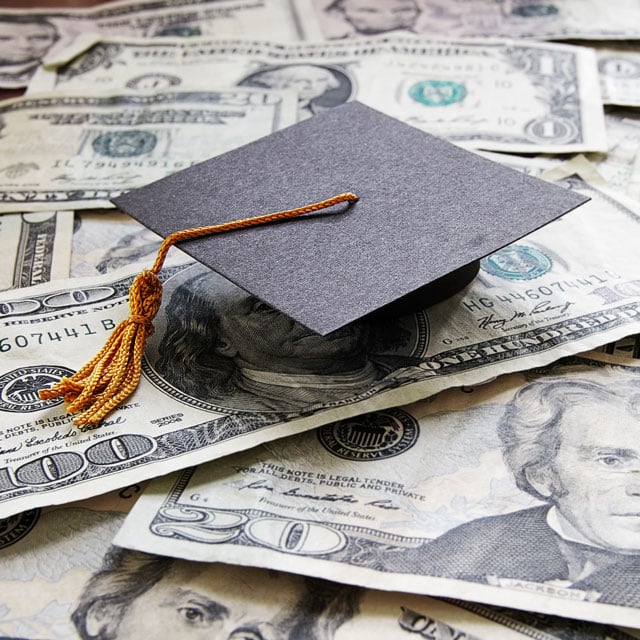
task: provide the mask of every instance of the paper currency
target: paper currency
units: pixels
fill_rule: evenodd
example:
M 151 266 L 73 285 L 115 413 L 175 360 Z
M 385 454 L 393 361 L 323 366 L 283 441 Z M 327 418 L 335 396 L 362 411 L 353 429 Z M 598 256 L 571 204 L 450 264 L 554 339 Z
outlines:
M 635 335 L 633 336 L 629 336 L 613 343 L 604 346 L 598 349 L 604 353 L 623 357 L 640 359 L 640 335 Z
M 360 37 L 400 30 L 431 36 L 510 37 L 515 38 L 556 39 L 578 38 L 585 39 L 640 39 L 640 9 L 634 0 L 619 0 L 613 5 L 602 4 L 596 0 L 555 0 L 543 3 L 532 3 L 528 0 L 516 0 L 509 2 L 496 2 L 491 0 L 350 0 L 295 0 L 301 15 L 314 15 L 325 37 L 330 38 Z
M 123 267 L 137 265 L 140 270 L 147 268 L 152 264 L 162 241 L 160 237 L 126 214 L 119 211 L 83 211 L 76 214 L 73 238 L 73 247 L 71 263 L 71 277 L 79 277 L 94 276 L 111 272 Z M 168 255 L 164 265 L 185 263 L 186 257 L 182 251 L 174 247 Z
M 70 617 L 76 602 L 82 596 L 84 586 L 94 572 L 98 570 L 115 534 L 125 515 L 139 495 L 144 485 L 133 485 L 93 499 L 67 505 L 63 508 L 50 508 L 29 510 L 5 520 L 0 520 L 0 590 L 2 597 L 0 608 L 0 636 L 15 638 L 35 638 L 78 639 Z
M 640 219 L 631 209 L 573 177 L 565 184 L 592 196 L 592 201 L 526 238 L 484 259 L 479 275 L 465 291 L 418 314 L 379 323 L 358 323 L 323 338 L 256 302 L 208 269 L 199 266 L 175 266 L 164 270 L 164 304 L 154 323 L 156 331 L 147 345 L 143 380 L 131 398 L 98 426 L 75 428 L 59 402 L 40 402 L 36 390 L 76 371 L 99 350 L 116 324 L 127 316 L 127 292 L 137 270 L 116 271 L 100 277 L 50 284 L 0 295 L 0 349 L 3 354 L 0 373 L 0 513 L 3 517 L 33 507 L 83 498 L 228 454 L 339 419 L 424 398 L 452 386 L 476 384 L 498 374 L 530 368 L 640 332 L 640 295 L 637 284 L 638 267 L 635 246 Z M 233 319 L 234 331 L 225 331 L 227 317 Z M 254 335 L 252 340 L 238 340 L 241 335 Z
M 412 125 L 465 146 L 516 152 L 540 152 L 605 151 L 606 143 L 596 63 L 592 50 L 565 45 L 508 41 L 432 41 L 398 36 L 389 38 L 323 43 L 290 43 L 223 41 L 208 39 L 150 41 L 115 38 L 102 41 L 58 69 L 42 70 L 34 79 L 30 91 L 129 90 L 136 87 L 176 85 L 202 87 L 235 85 L 298 90 L 299 99 L 298 118 L 303 119 L 354 98 Z
M 630 197 L 640 201 L 640 119 L 617 115 L 607 114 L 607 130 L 610 143 L 610 149 L 604 157 L 597 154 L 587 154 L 587 156 L 611 186 Z
M 540 156 L 535 158 L 488 152 L 477 152 L 482 156 L 533 176 L 542 177 L 550 181 L 559 180 L 566 178 L 576 171 L 592 185 L 606 191 L 620 189 L 623 193 L 629 166 L 624 163 L 625 151 L 619 151 L 614 141 L 610 158 L 597 154 L 589 154 L 590 160 L 584 155 L 574 156 L 570 162 L 563 163 L 560 159 L 547 156 Z M 640 358 L 640 335 L 626 337 L 603 346 L 598 349 L 604 353 L 624 357 Z M 606 181 L 599 171 L 603 171 L 610 179 Z M 612 120 L 607 116 L 607 122 L 618 122 L 618 119 Z M 634 207 L 636 205 L 628 200 L 629 206 Z M 620 149 L 626 150 L 623 141 Z
M 71 242 L 73 232 L 74 214 L 70 211 L 57 211 L 59 212 L 26 213 L 11 215 L 0 215 L 0 290 L 18 287 L 25 287 L 57 279 L 68 278 L 70 274 Z
M 187 37 L 206 35 L 217 37 L 261 37 L 267 30 L 272 38 L 283 40 L 296 40 L 318 36 L 317 29 L 299 20 L 289 0 L 253 0 L 249 2 L 237 0 L 149 0 L 134 2 L 114 2 L 88 9 L 43 9 L 31 10 L 2 8 L 0 12 L 0 87 L 17 88 L 26 85 L 43 58 L 52 56 L 73 42 L 74 38 L 90 33 L 115 34 L 143 37 L 174 36 Z
M 589 159 L 611 186 L 629 197 L 640 200 L 640 118 L 637 113 L 632 110 L 615 110 L 605 114 L 609 149 L 605 155 L 597 154 L 586 154 Z
M 605 113 L 608 144 L 607 153 L 587 153 L 572 157 L 571 163 L 580 162 L 580 174 L 592 184 L 609 187 L 624 196 L 640 202 L 640 117 L 631 109 L 612 109 Z M 534 176 L 539 177 L 552 168 L 566 166 L 566 156 L 559 154 L 554 156 L 544 155 L 534 157 L 478 151 L 476 152 L 489 159 Z M 581 157 L 588 161 L 586 165 L 581 162 Z M 564 167 L 561 172 L 566 175 Z
M 637 360 L 608 362 L 602 353 L 561 361 L 544 369 L 499 378 L 490 384 L 451 390 L 427 401 L 342 420 L 317 430 L 261 447 L 152 482 L 114 540 L 116 544 L 201 561 L 215 560 L 280 569 L 352 583 L 471 600 L 595 621 L 640 627 L 640 550 L 637 479 L 640 455 L 637 438 L 640 424 L 635 403 L 640 397 L 640 364 Z
M 604 104 L 610 104 L 626 106 L 640 106 L 640 49 L 631 45 L 621 45 L 613 46 L 596 47 L 601 83 L 602 96 Z
M 0 608 L 0 636 L 14 638 L 76 638 L 70 616 L 74 604 L 81 595 L 84 584 L 99 567 L 124 516 L 140 493 L 142 485 L 121 488 L 110 494 L 67 505 L 63 508 L 32 509 L 0 522 L 0 590 L 2 597 Z
M 141 186 L 215 155 L 247 143 L 295 122 L 296 99 L 294 94 L 254 88 L 235 88 L 225 91 L 178 91 L 144 94 L 122 93 L 88 97 L 86 91 L 75 96 L 48 95 L 5 101 L 0 107 L 2 134 L 0 138 L 0 212 L 29 210 L 72 209 L 112 207 L 109 199 L 128 189 Z
M 516 640 L 534 637 L 549 640 L 564 640 L 568 631 L 587 634 L 591 640 L 629 640 L 633 637 L 615 628 L 495 608 L 405 594 L 367 590 L 268 570 L 189 562 L 111 547 L 109 542 L 142 488 L 138 485 L 62 508 L 29 511 L 0 522 L 0 589 L 3 595 L 0 610 L 0 633 L 3 638 L 50 638 L 75 640 L 102 637 L 131 640 L 174 637 L 183 640 L 201 636 L 266 640 L 356 640 L 366 637 L 400 640 L 427 638 L 434 640 Z M 152 633 L 161 625 L 158 636 Z

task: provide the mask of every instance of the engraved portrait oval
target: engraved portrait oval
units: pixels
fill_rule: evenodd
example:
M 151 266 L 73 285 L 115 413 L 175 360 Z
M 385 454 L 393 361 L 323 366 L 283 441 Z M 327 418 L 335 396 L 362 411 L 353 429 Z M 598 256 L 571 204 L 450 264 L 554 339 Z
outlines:
M 354 83 L 344 70 L 334 65 L 320 65 L 306 62 L 288 64 L 276 66 L 267 66 L 247 76 L 237 84 L 241 86 L 265 88 L 270 89 L 295 90 L 298 94 L 298 105 L 299 119 L 303 119 L 344 103 L 348 101 L 355 91 Z
M 325 336 L 319 335 L 262 302 L 214 272 L 198 264 L 181 270 L 164 284 L 163 304 L 154 324 L 156 329 L 147 346 L 144 367 L 147 377 L 165 393 L 189 405 L 207 410 L 232 414 L 240 412 L 305 415 L 326 408 L 347 405 L 407 382 L 397 372 L 404 366 L 416 365 L 425 354 L 429 341 L 428 320 L 424 312 L 396 319 L 353 323 Z

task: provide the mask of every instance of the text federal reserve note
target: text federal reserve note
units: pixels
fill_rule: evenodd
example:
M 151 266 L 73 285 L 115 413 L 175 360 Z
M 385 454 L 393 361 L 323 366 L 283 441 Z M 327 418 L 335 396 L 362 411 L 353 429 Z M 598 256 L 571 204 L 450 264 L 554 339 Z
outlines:
M 502 377 L 488 384 L 450 390 L 426 401 L 350 418 L 153 482 L 129 515 L 114 542 L 119 545 L 201 561 L 214 560 L 286 570 L 356 584 L 464 599 L 595 621 L 640 627 L 640 555 L 638 474 L 640 470 L 640 362 L 595 354 L 561 360 L 548 367 Z
M 114 326 L 128 315 L 127 292 L 140 267 L 0 294 L 0 350 L 0 514 L 7 515 L 42 505 L 78 499 L 249 448 L 263 442 L 362 413 L 416 401 L 449 387 L 476 384 L 498 374 L 530 368 L 640 332 L 640 293 L 637 286 L 638 256 L 635 246 L 640 220 L 632 209 L 572 176 L 565 184 L 591 196 L 592 200 L 559 220 L 484 259 L 476 280 L 457 296 L 416 314 L 379 323 L 361 321 L 322 338 L 250 297 L 203 266 L 169 266 L 160 274 L 165 278 L 163 304 L 146 350 L 143 381 L 130 399 L 96 427 L 75 427 L 58 401 L 40 402 L 37 391 L 80 368 L 101 348 Z

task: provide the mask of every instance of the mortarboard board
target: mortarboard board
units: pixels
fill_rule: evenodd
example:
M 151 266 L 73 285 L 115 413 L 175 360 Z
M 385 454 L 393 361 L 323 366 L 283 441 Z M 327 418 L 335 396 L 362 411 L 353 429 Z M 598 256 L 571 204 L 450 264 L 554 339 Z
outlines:
M 322 335 L 337 329 L 424 288 L 435 281 L 445 284 L 445 291 L 455 290 L 475 275 L 478 260 L 542 226 L 586 201 L 585 197 L 492 162 L 353 101 L 116 198 L 113 203 L 163 237 L 181 229 L 210 225 L 320 200 L 344 191 L 354 191 L 360 200 L 339 215 L 322 215 L 190 241 L 180 246 L 184 251 L 263 301 Z M 441 298 L 441 292 L 425 291 Z
M 183 248 L 194 257 L 276 309 L 323 335 L 382 309 L 405 311 L 416 298 L 423 305 L 456 290 L 474 276 L 479 259 L 518 239 L 586 201 L 583 196 L 498 165 L 358 103 L 349 103 L 114 199 L 115 204 L 165 238 L 153 268 L 138 275 L 129 293 L 131 316 L 117 326 L 104 347 L 80 370 L 40 393 L 41 400 L 64 397 L 69 412 L 84 412 L 74 420 L 78 424 L 96 424 L 136 388 L 141 372 L 141 356 L 161 299 L 161 283 L 157 276 L 170 245 L 182 239 L 191 239 Z M 357 201 L 339 215 L 317 216 L 312 213 L 332 203 Z M 311 212 L 308 218 L 257 228 L 244 228 Z M 212 237 L 206 235 L 236 229 L 235 233 Z

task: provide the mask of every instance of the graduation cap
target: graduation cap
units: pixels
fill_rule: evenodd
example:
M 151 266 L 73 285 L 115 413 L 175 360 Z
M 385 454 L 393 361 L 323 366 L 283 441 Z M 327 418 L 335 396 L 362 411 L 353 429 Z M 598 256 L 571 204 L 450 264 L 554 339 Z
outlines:
M 114 204 L 165 238 L 183 229 L 216 225 L 321 200 L 343 192 L 354 192 L 358 197 L 337 198 L 349 204 L 333 206 L 336 216 L 312 213 L 283 224 L 244 228 L 232 233 L 194 239 L 180 246 L 184 251 L 263 301 L 322 335 L 376 312 L 403 313 L 430 304 L 461 289 L 477 272 L 480 259 L 546 224 L 589 199 L 583 196 L 500 165 L 353 101 L 116 198 Z

